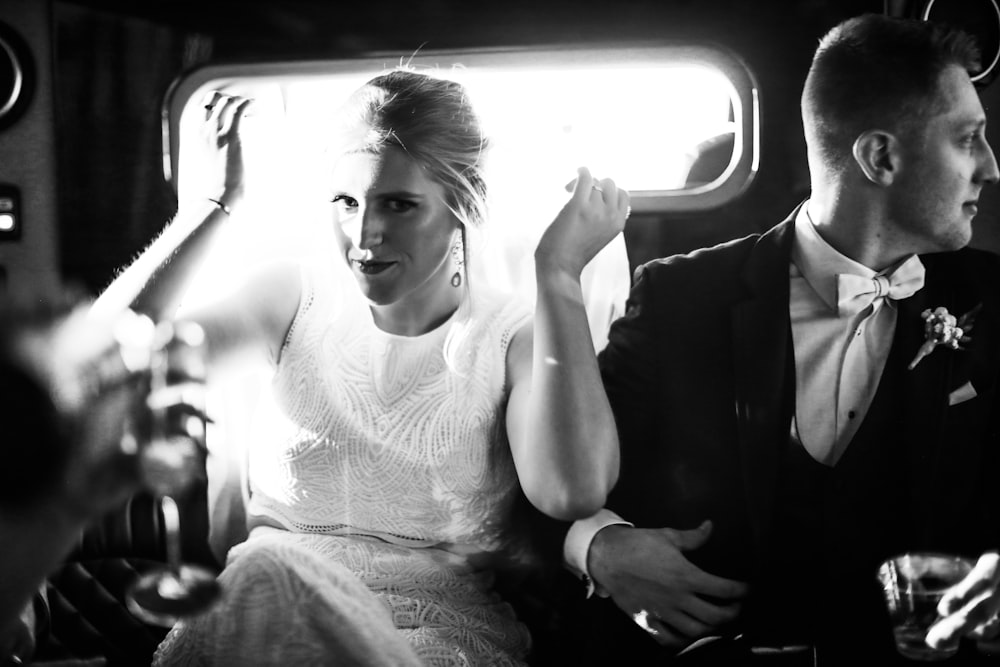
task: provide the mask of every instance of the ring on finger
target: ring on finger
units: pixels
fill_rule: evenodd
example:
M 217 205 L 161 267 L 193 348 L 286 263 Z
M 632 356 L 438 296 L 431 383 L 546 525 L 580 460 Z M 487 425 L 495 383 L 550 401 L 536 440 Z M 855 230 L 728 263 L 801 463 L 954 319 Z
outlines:
M 632 620 L 641 628 L 652 635 L 657 635 L 658 633 L 656 629 L 649 623 L 651 616 L 647 610 L 640 610 L 632 615 Z

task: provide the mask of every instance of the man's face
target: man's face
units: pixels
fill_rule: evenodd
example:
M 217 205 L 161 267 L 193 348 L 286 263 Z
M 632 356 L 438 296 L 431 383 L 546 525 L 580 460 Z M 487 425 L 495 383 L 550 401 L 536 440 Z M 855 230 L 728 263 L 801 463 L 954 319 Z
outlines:
M 908 250 L 918 253 L 956 250 L 968 244 L 972 234 L 971 222 L 978 210 L 978 200 L 983 186 L 997 181 L 998 169 L 993 153 L 985 137 L 986 118 L 977 93 L 967 73 L 960 66 L 950 66 L 941 73 L 937 93 L 939 110 L 920 127 L 901 135 L 902 169 L 893 188 L 894 194 L 893 220 L 898 242 Z

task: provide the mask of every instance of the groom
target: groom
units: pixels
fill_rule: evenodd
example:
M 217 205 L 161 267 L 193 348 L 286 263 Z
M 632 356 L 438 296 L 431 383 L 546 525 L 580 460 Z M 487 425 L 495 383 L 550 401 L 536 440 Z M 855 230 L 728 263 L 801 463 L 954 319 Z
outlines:
M 897 657 L 875 574 L 881 560 L 906 550 L 936 550 L 976 557 L 1000 547 L 1000 495 L 994 478 L 1000 469 L 1000 260 L 966 247 L 982 189 L 998 180 L 998 166 L 985 136 L 985 114 L 969 76 L 979 65 L 970 37 L 928 23 L 868 15 L 845 21 L 821 40 L 805 84 L 802 109 L 812 186 L 811 197 L 771 231 L 691 254 L 648 263 L 637 272 L 627 314 L 614 325 L 600 362 L 622 440 L 621 477 L 604 513 L 573 525 L 564 544 L 566 559 L 596 594 L 584 603 L 583 655 L 594 664 L 663 664 L 679 653 L 676 663 L 791 664 L 893 664 Z M 955 614 L 937 629 L 938 636 L 994 633 L 996 624 L 984 624 L 1000 605 L 994 559 L 987 554 L 979 581 L 986 594 L 955 600 Z M 974 642 L 965 642 L 961 656 L 980 660 Z

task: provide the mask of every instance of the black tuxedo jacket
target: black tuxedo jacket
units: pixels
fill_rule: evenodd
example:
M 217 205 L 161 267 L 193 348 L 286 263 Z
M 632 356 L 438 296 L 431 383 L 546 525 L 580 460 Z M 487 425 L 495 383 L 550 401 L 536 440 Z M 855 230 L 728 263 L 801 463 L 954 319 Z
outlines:
M 650 262 L 637 270 L 626 314 L 613 325 L 599 363 L 621 436 L 622 472 L 607 506 L 640 527 L 693 528 L 710 518 L 715 528 L 707 544 L 689 557 L 704 570 L 757 585 L 778 540 L 776 517 L 782 450 L 787 446 L 794 405 L 795 371 L 789 316 L 789 265 L 794 229 L 792 217 L 762 235 L 754 235 L 687 255 Z M 849 591 L 874 585 L 877 562 L 904 549 L 948 550 L 974 555 L 1000 546 L 998 373 L 1000 366 L 1000 258 L 970 249 L 921 257 L 927 270 L 924 289 L 900 303 L 894 340 L 883 378 L 892 377 L 892 396 L 880 403 L 890 426 L 884 441 L 866 445 L 873 464 L 850 447 L 839 464 L 851 473 L 834 477 L 825 501 L 840 518 L 833 537 L 836 552 L 824 566 L 836 568 Z M 625 646 L 655 648 L 650 638 L 608 601 L 589 600 L 586 614 L 597 614 L 589 655 L 599 663 Z M 922 310 L 940 306 L 958 316 L 979 307 L 971 341 L 959 351 L 940 346 L 912 370 L 905 370 L 924 340 Z M 869 624 L 881 611 L 871 608 L 854 618 Z M 974 386 L 975 397 L 950 406 L 953 398 L 970 396 L 965 384 Z M 792 588 L 813 582 L 783 582 Z

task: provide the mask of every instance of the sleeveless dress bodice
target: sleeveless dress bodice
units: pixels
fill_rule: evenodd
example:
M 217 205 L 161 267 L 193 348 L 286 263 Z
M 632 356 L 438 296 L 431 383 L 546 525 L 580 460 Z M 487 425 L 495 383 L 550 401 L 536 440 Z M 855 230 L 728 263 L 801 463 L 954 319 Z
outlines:
M 463 322 L 463 309 L 436 329 L 417 337 L 394 336 L 376 328 L 368 307 L 361 299 L 335 298 L 316 289 L 306 273 L 300 307 L 283 349 L 271 389 L 256 412 L 250 447 L 251 523 L 264 516 L 292 531 L 333 534 L 349 532 L 371 534 L 399 544 L 453 543 L 484 550 L 495 549 L 508 501 L 517 483 L 507 444 L 499 436 L 508 342 L 529 314 L 524 306 L 489 292 L 472 301 L 469 322 Z

